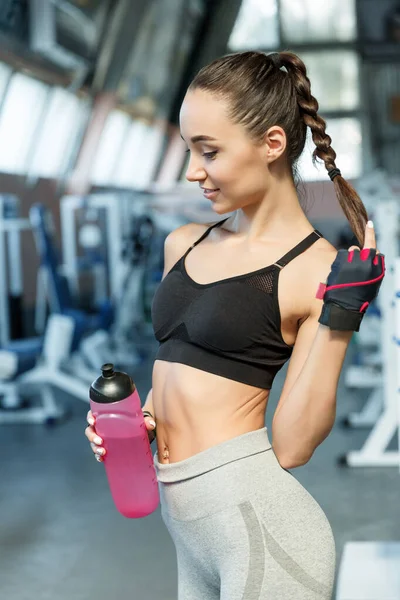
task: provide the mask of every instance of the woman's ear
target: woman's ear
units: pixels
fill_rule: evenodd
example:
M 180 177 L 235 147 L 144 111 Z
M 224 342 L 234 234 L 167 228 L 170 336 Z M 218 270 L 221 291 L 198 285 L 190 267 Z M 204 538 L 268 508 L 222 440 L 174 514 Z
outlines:
M 266 159 L 268 164 L 269 164 L 279 158 L 284 153 L 286 149 L 287 141 L 286 135 L 284 131 L 280 126 L 274 126 L 269 128 L 265 135 L 264 140 L 264 144 L 266 155 Z

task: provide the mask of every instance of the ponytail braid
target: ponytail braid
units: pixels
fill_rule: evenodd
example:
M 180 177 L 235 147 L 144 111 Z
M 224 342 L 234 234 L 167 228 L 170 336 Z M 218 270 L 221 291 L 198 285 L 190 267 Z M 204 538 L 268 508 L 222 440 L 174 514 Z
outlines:
M 286 69 L 296 92 L 298 105 L 304 122 L 311 130 L 313 141 L 316 147 L 313 153 L 313 164 L 318 158 L 322 160 L 334 184 L 336 195 L 345 215 L 348 220 L 353 231 L 360 244 L 363 245 L 364 241 L 365 228 L 368 218 L 366 208 L 354 188 L 341 176 L 340 171 L 336 166 L 336 154 L 331 145 L 332 139 L 326 132 L 326 122 L 318 113 L 319 106 L 317 100 L 311 95 L 311 86 L 304 63 L 296 54 L 289 52 L 279 52 L 281 63 Z

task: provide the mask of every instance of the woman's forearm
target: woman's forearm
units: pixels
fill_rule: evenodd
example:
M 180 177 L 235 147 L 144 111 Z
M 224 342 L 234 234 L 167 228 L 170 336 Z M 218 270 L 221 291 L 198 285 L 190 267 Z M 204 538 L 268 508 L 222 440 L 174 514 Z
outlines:
M 338 383 L 346 352 L 353 332 L 332 331 L 327 327 L 320 325 L 308 356 L 296 381 L 289 393 L 279 403 L 273 419 L 272 430 L 273 448 L 282 466 L 290 468 L 304 464 L 310 459 L 317 446 L 327 437 L 333 426 L 336 413 L 336 396 Z

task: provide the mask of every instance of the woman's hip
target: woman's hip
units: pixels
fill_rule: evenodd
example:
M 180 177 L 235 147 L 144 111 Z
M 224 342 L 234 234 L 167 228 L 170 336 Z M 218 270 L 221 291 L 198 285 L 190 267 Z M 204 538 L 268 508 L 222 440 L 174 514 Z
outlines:
M 251 556 L 264 556 L 262 568 L 267 583 L 271 585 L 267 571 L 275 581 L 279 575 L 281 582 L 294 581 L 320 598 L 330 598 L 328 591 L 333 582 L 335 567 L 335 546 L 331 528 L 321 507 L 305 488 L 287 471 L 280 466 L 268 440 L 267 430 L 263 428 L 222 443 L 179 463 L 159 464 L 155 455 L 155 463 L 159 481 L 162 517 L 179 553 L 191 560 L 191 564 L 203 565 L 211 581 L 217 581 L 222 573 L 229 572 L 234 566 L 247 564 Z
M 156 451 L 154 461 L 159 485 L 161 506 L 163 511 L 176 520 L 189 521 L 207 516 L 249 500 L 256 506 L 260 505 L 272 515 L 279 513 L 279 521 L 286 513 L 289 520 L 291 513 L 310 518 L 326 519 L 324 513 L 310 493 L 299 483 L 293 475 L 281 467 L 273 451 L 266 427 L 240 435 L 221 443 L 182 461 L 165 464 L 159 463 Z

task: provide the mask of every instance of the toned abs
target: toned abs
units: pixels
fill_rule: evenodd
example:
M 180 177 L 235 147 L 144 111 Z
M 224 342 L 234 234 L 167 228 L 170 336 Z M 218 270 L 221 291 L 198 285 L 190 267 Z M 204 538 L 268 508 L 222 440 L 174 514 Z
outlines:
M 269 390 L 260 390 L 248 385 L 230 380 L 181 364 L 155 360 L 153 371 L 153 404 L 157 425 L 157 446 L 159 462 L 164 463 L 181 461 L 210 447 L 244 433 L 264 427 L 266 406 L 269 394 Z

